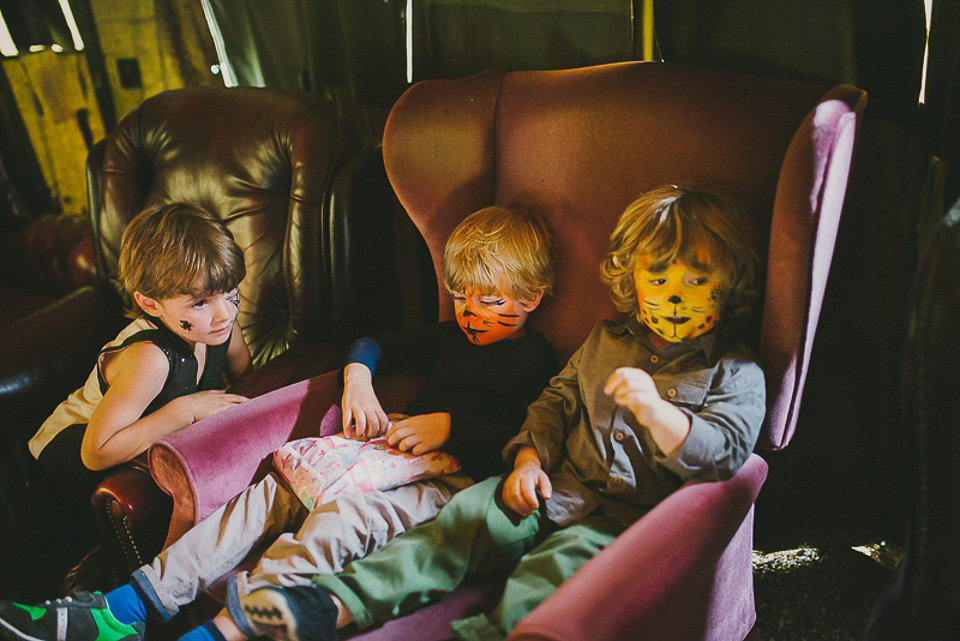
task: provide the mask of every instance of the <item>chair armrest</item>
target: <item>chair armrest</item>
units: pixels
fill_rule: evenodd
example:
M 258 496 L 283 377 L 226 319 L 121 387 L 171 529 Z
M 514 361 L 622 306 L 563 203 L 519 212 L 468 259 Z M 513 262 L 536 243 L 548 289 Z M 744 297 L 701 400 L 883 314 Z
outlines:
M 96 355 L 103 345 L 115 337 L 125 323 L 119 298 L 106 284 L 82 288 L 46 307 L 5 327 L 0 336 L 0 414 L 3 418 L 0 439 L 12 441 L 23 436 L 28 429 L 33 430 L 71 393 L 83 385 L 94 364 Z
M 680 488 L 638 521 L 586 565 L 516 626 L 509 637 L 510 641 L 549 640 L 615 641 L 626 638 L 651 639 L 672 638 L 661 633 L 664 622 L 679 615 L 704 618 L 707 607 L 699 603 L 699 614 L 675 611 L 686 599 L 688 591 L 706 577 L 714 583 L 724 581 L 717 569 L 718 562 L 748 516 L 767 473 L 766 462 L 753 454 L 737 475 L 726 481 L 689 484 Z
M 229 408 L 161 439 L 147 451 L 151 474 L 161 489 L 173 497 L 173 511 L 166 544 L 172 543 L 194 524 L 225 503 L 269 471 L 272 452 L 289 439 L 318 435 L 321 419 L 331 405 L 339 401 L 341 390 L 336 371 L 295 383 Z
M 161 489 L 173 497 L 173 510 L 165 546 L 178 539 L 185 531 L 273 469 L 271 453 L 290 439 L 339 432 L 338 425 L 327 426 L 328 432 L 321 433 L 321 421 L 330 406 L 339 402 L 342 394 L 337 369 L 255 397 L 162 438 L 149 449 L 147 458 L 152 476 Z M 422 382 L 422 375 L 417 373 L 376 375 L 374 382 L 376 392 L 385 411 L 395 411 L 404 406 Z
M 92 505 L 107 555 L 115 576 L 125 580 L 131 572 L 140 567 L 160 551 L 164 540 L 164 533 L 169 520 L 172 504 L 171 499 L 157 487 L 144 464 L 134 462 L 113 473 L 98 486 L 92 497 Z

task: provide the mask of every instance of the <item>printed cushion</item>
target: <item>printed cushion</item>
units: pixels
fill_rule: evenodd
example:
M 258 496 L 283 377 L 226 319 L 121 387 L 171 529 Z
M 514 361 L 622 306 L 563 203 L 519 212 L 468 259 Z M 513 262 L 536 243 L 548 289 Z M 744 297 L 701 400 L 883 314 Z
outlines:
M 288 442 L 273 453 L 273 465 L 308 509 L 331 500 L 343 493 L 390 489 L 416 481 L 454 472 L 460 469 L 460 461 L 447 453 L 436 451 L 417 456 L 403 452 L 388 445 L 383 437 L 362 441 L 348 439 L 338 435 L 302 438 Z

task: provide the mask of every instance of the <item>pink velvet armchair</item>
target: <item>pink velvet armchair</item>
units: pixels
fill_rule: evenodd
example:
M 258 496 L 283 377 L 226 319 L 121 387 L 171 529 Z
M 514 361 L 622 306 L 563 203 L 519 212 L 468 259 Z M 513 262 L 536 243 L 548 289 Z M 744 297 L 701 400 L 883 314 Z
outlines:
M 424 237 L 438 266 L 445 237 L 466 214 L 483 206 L 517 204 L 542 212 L 550 221 L 560 242 L 557 295 L 543 304 L 531 321 L 566 359 L 598 320 L 616 314 L 597 272 L 616 218 L 635 196 L 661 183 L 676 180 L 729 194 L 739 201 L 769 240 L 765 297 L 755 343 L 767 376 L 769 405 L 760 445 L 775 450 L 787 445 L 795 428 L 815 330 L 832 255 L 864 93 L 851 86 L 823 87 L 667 64 L 631 62 L 562 71 L 518 72 L 491 70 L 466 79 L 425 81 L 414 86 L 393 107 L 384 134 L 384 160 L 395 193 Z M 511 639 L 659 639 L 728 641 L 745 638 L 755 622 L 751 559 L 754 502 L 766 477 L 766 463 L 754 454 L 738 474 L 727 481 L 684 486 L 624 533 L 514 629 Z M 246 412 L 250 431 L 223 436 L 213 424 L 186 429 L 161 441 L 149 454 L 154 478 L 176 498 L 170 541 L 266 471 L 265 457 L 283 441 L 316 432 L 322 412 L 341 395 L 335 374 L 326 374 L 259 398 L 230 411 Z M 483 576 L 434 605 L 375 629 L 353 634 L 362 639 L 449 639 L 448 621 L 487 606 L 497 590 L 495 578 Z M 416 378 L 395 376 L 374 381 L 387 410 L 396 410 L 415 388 Z M 298 400 L 297 420 L 269 413 L 278 394 Z M 451 302 L 441 293 L 441 318 L 452 318 Z M 233 422 L 227 411 L 217 421 Z

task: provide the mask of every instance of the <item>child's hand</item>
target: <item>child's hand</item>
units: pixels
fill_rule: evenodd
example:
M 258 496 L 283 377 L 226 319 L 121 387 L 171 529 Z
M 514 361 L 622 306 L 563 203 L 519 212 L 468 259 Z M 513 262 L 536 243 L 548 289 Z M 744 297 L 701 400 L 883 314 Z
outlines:
M 605 384 L 604 393 L 609 394 L 618 405 L 628 408 L 634 415 L 641 425 L 649 426 L 656 412 L 665 401 L 662 400 L 651 376 L 642 369 L 629 367 L 620 367 L 612 373 Z
M 665 456 L 671 456 L 684 441 L 691 430 L 691 421 L 681 410 L 661 398 L 651 376 L 642 369 L 626 367 L 616 369 L 608 379 L 604 388 L 605 393 L 612 396 L 616 403 L 627 408 L 633 413 L 640 425 L 648 429 Z
M 503 492 L 503 498 L 505 505 L 521 516 L 526 517 L 533 513 L 539 507 L 538 488 L 544 500 L 549 499 L 552 492 L 552 486 L 548 476 L 541 467 L 538 461 L 532 460 L 518 464 L 505 481 Z
M 372 386 L 372 376 L 369 368 L 360 363 L 350 363 L 344 369 L 344 390 L 341 403 L 344 437 L 359 440 L 367 440 L 383 434 L 389 424 L 388 418 L 381 406 Z
M 440 412 L 410 417 L 393 424 L 386 433 L 386 439 L 388 444 L 403 451 L 418 455 L 438 449 L 446 443 L 450 434 L 450 414 L 445 412 Z
M 198 421 L 249 399 L 240 395 L 227 393 L 221 390 L 211 390 L 198 392 L 182 397 L 182 403 L 192 415 L 193 423 Z

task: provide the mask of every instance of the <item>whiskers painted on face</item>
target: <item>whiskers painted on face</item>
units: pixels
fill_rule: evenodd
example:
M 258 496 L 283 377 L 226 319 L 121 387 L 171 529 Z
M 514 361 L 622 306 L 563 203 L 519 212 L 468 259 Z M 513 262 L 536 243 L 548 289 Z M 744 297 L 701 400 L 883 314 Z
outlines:
M 517 314 L 503 313 L 497 312 L 497 316 L 503 319 L 519 319 L 521 315 Z M 518 324 L 518 320 L 514 320 L 513 322 L 509 322 L 504 320 L 500 320 L 496 323 L 504 327 L 516 327 Z

